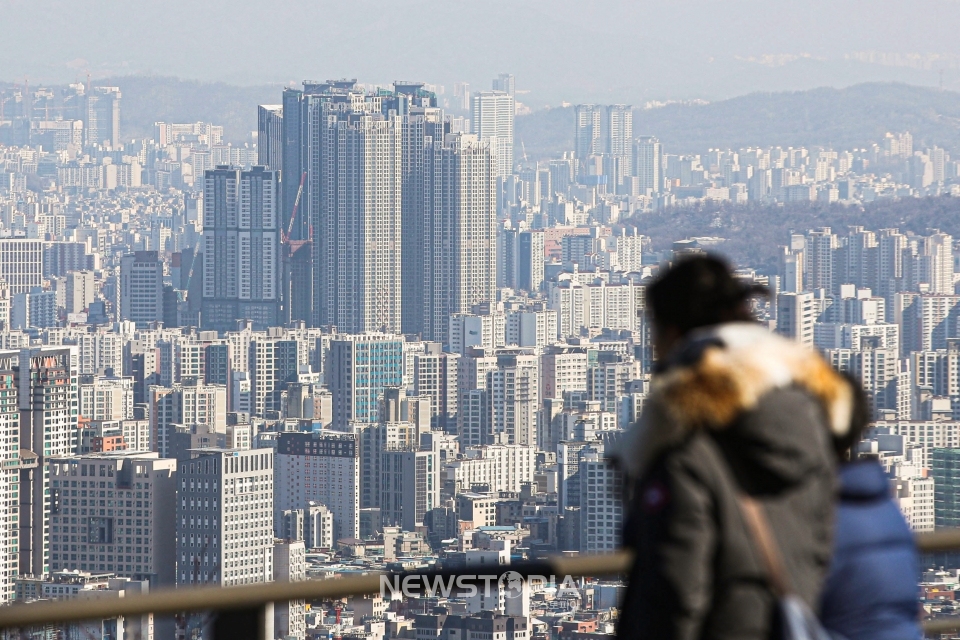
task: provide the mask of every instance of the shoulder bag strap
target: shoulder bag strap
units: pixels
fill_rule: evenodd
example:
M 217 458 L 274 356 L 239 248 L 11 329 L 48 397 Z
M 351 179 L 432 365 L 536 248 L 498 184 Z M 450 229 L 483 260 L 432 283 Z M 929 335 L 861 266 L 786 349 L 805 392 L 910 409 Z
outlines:
M 779 598 L 789 595 L 792 591 L 779 547 L 770 527 L 762 506 L 754 498 L 742 493 L 738 497 L 739 508 L 742 514 L 755 547 L 759 552 L 773 592 Z

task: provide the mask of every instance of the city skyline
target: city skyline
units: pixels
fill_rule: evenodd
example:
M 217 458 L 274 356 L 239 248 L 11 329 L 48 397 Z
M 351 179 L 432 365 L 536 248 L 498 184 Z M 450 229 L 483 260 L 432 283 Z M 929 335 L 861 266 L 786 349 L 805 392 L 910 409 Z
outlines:
M 609 457 L 655 395 L 661 362 L 646 290 L 669 269 L 693 256 L 728 255 L 737 282 L 754 292 L 747 308 L 765 339 L 797 342 L 827 365 L 854 377 L 864 392 L 869 425 L 855 452 L 874 456 L 908 527 L 918 534 L 960 522 L 953 465 L 960 454 L 960 157 L 947 140 L 886 128 L 862 144 L 705 145 L 682 151 L 644 127 L 641 104 L 596 96 L 573 104 L 558 151 L 530 158 L 517 127 L 529 82 L 511 68 L 450 94 L 429 79 L 377 85 L 353 75 L 280 87 L 264 101 L 245 104 L 258 129 L 242 144 L 228 140 L 222 121 L 156 118 L 148 138 L 124 132 L 129 92 L 93 81 L 64 87 L 0 89 L 0 391 L 1 454 L 0 603 L 103 596 L 196 585 L 250 585 L 398 569 L 485 570 L 552 554 L 609 554 L 622 547 L 624 476 Z M 281 603 L 264 619 L 271 637 L 387 639 L 387 630 L 440 639 L 564 640 L 614 634 L 623 581 L 588 579 L 571 587 L 530 583 L 425 598 L 353 597 L 342 603 L 306 599 Z M 94 634 L 162 638 L 209 636 L 199 615 L 154 621 L 107 619 Z M 953 567 L 923 576 L 923 587 L 942 595 L 959 575 Z M 924 599 L 929 617 L 955 606 L 938 596 Z

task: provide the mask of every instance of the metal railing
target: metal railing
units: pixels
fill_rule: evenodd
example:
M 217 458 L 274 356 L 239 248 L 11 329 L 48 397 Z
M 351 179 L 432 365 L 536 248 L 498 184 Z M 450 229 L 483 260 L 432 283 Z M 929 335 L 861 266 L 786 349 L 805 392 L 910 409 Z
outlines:
M 0 608 L 0 630 L 21 629 L 43 624 L 114 618 L 120 616 L 176 614 L 212 610 L 229 612 L 244 622 L 239 630 L 232 626 L 222 632 L 222 637 L 236 640 L 261 639 L 264 626 L 258 622 L 264 614 L 265 605 L 281 601 L 336 599 L 352 596 L 380 593 L 384 576 L 404 578 L 408 575 L 423 575 L 442 578 L 465 574 L 465 569 L 415 571 L 396 574 L 373 573 L 294 582 L 279 582 L 228 587 L 204 586 L 169 588 L 142 595 L 133 595 L 122 598 L 51 601 L 15 604 Z M 582 556 L 552 556 L 545 559 L 481 569 L 485 574 L 498 576 L 514 571 L 525 578 L 529 576 L 602 576 L 622 573 L 630 566 L 631 554 L 625 550 L 610 554 Z M 214 623 L 214 637 L 221 637 Z
M 0 608 L 0 630 L 22 629 L 38 625 L 110 618 L 125 616 L 176 614 L 211 610 L 228 612 L 240 619 L 255 622 L 258 616 L 264 615 L 264 607 L 272 603 L 293 600 L 312 601 L 378 593 L 382 587 L 383 573 L 371 573 L 297 582 L 279 582 L 229 587 L 201 586 L 164 589 L 142 595 L 134 595 L 121 598 L 72 600 L 19 603 Z M 523 576 L 540 575 L 599 577 L 627 573 L 633 555 L 628 551 L 619 551 L 611 554 L 578 556 L 555 555 L 544 559 L 506 565 L 487 573 L 501 575 L 509 571 Z M 922 554 L 960 550 L 960 529 L 947 529 L 916 535 L 917 545 Z M 927 634 L 944 633 L 960 629 L 960 616 L 927 621 L 923 627 Z M 262 625 L 250 624 L 239 631 L 232 627 L 229 637 L 239 640 L 261 637 Z M 388 575 L 424 575 L 445 577 L 463 574 L 463 570 L 430 570 Z

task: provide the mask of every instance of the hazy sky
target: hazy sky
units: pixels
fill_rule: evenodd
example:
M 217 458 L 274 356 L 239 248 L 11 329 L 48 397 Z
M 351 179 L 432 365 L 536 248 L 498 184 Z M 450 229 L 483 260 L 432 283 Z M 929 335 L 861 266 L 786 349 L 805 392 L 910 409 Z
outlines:
M 0 0 L 0 79 L 52 83 L 83 77 L 88 70 L 95 78 L 121 74 L 151 73 L 242 84 L 276 83 L 347 76 L 373 83 L 412 78 L 451 86 L 456 81 L 469 81 L 472 88 L 489 88 L 490 79 L 501 71 L 515 73 L 522 100 L 536 107 L 561 102 L 725 97 L 754 90 L 797 89 L 822 85 L 845 85 L 864 80 L 895 79 L 921 84 L 937 84 L 941 67 L 945 86 L 960 89 L 960 0 L 672 0 L 653 2 L 642 0 L 404 0 L 382 1 L 229 0 Z

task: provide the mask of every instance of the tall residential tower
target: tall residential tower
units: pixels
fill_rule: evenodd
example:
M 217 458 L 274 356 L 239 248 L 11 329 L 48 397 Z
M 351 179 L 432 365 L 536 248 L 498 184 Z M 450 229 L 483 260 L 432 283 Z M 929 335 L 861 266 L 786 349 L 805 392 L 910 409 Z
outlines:
M 255 328 L 261 329 L 278 324 L 281 285 L 278 218 L 279 194 L 278 173 L 257 165 L 247 172 L 225 165 L 206 172 L 204 177 L 203 286 L 203 301 L 201 311 L 201 323 L 204 328 L 226 331 L 234 328 L 236 319 L 252 319 Z

